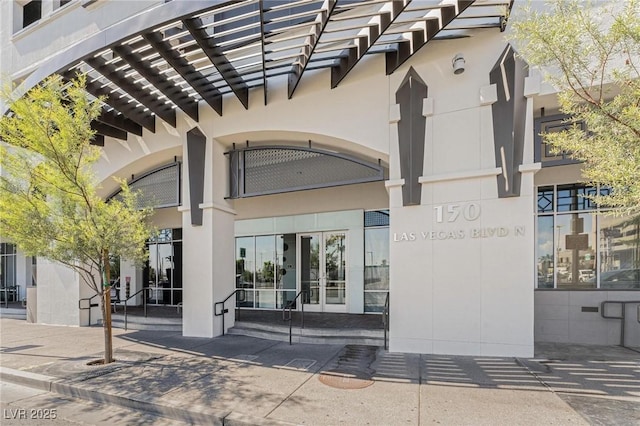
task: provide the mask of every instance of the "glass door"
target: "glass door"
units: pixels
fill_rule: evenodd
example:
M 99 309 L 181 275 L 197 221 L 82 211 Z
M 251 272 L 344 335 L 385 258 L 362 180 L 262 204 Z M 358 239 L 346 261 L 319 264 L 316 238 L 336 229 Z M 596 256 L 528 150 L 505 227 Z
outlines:
M 346 261 L 347 257 L 346 248 L 346 232 L 325 232 L 323 233 L 303 234 L 299 235 L 299 273 L 300 290 L 305 290 L 305 310 L 320 312 L 346 312 Z

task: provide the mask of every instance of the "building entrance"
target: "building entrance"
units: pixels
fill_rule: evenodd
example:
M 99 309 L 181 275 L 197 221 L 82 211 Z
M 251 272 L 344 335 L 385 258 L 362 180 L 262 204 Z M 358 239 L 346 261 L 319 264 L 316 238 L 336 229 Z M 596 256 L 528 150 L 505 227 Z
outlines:
M 346 312 L 347 260 L 347 247 L 346 232 L 319 232 L 317 233 L 299 234 L 298 241 L 299 276 L 298 281 L 300 285 L 299 289 L 306 292 L 305 299 L 305 310 L 320 312 Z

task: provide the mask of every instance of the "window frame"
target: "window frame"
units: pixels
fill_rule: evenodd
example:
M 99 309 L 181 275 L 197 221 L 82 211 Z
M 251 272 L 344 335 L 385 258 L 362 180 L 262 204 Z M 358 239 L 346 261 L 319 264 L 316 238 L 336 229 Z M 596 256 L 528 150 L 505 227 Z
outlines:
M 534 256 L 536 263 L 534 285 L 535 290 L 595 291 L 609 291 L 613 290 L 630 291 L 639 291 L 634 287 L 615 289 L 601 287 L 601 274 L 612 271 L 601 271 L 602 265 L 602 225 L 601 214 L 611 210 L 607 208 L 601 208 L 591 201 L 579 202 L 577 206 L 572 205 L 568 210 L 559 210 L 559 191 L 574 188 L 586 194 L 591 188 L 597 194 L 604 194 L 611 189 L 604 187 L 595 187 L 578 183 L 572 184 L 563 184 L 541 185 L 536 186 L 535 211 L 535 245 Z M 557 251 L 559 243 L 554 231 L 553 237 L 553 248 L 552 252 L 553 258 L 553 286 L 549 288 L 539 287 L 539 271 L 538 267 L 540 256 L 538 236 L 540 232 L 539 217 L 552 217 L 554 230 L 557 226 L 559 216 L 566 216 L 574 214 L 590 214 L 595 222 L 595 229 L 594 254 L 595 288 L 558 288 L 558 265 L 559 261 Z M 542 192 L 552 192 L 552 201 L 550 211 L 546 208 L 540 209 L 540 197 Z

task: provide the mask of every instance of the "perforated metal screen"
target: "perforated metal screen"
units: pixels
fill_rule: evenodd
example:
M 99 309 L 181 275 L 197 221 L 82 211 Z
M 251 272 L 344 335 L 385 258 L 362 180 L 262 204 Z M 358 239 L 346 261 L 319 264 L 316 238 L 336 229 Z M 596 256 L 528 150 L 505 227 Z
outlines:
M 364 226 L 368 227 L 389 226 L 389 210 L 378 210 L 374 211 L 364 211 Z
M 307 189 L 319 188 L 383 180 L 383 168 L 376 164 L 370 164 L 339 154 L 313 149 L 270 147 L 243 150 L 239 156 L 229 155 L 232 160 L 231 175 L 232 181 L 240 179 L 243 184 L 237 185 L 232 182 L 231 189 L 233 198 L 286 192 Z
M 143 208 L 150 207 L 154 208 L 176 206 L 180 205 L 180 194 L 179 190 L 180 178 L 180 163 L 173 163 L 152 171 L 129 183 L 129 186 L 133 192 L 138 192 L 138 207 Z M 118 198 L 118 192 L 113 196 Z

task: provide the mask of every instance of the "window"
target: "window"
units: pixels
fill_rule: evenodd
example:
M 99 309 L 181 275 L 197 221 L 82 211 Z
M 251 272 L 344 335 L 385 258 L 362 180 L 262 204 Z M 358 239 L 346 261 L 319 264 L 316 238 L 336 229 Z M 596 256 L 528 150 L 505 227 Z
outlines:
M 42 0 L 33 0 L 23 6 L 23 11 L 22 28 L 25 28 L 31 24 L 41 19 L 42 15 Z
M 35 287 L 37 284 L 37 257 L 33 256 L 31 259 L 31 285 Z
M 537 245 L 536 249 L 537 269 L 537 288 L 576 289 L 640 289 L 640 216 L 619 218 L 598 213 L 597 206 L 585 196 L 598 194 L 597 188 L 581 185 L 560 185 L 538 188 Z M 599 193 L 606 196 L 609 192 L 609 188 L 600 188 Z
M 364 263 L 365 267 L 364 272 L 364 311 L 370 313 L 383 311 L 389 288 L 389 210 L 365 211 L 365 225 L 364 238 L 365 254 Z
M 534 130 L 535 146 L 535 162 L 541 162 L 543 167 L 562 165 L 567 164 L 578 163 L 578 161 L 573 159 L 570 152 L 555 152 L 552 147 L 545 142 L 542 135 L 546 133 L 554 133 L 568 130 L 573 126 L 577 126 L 581 131 L 586 131 L 585 123 L 580 121 L 571 121 L 571 117 L 567 115 L 553 115 L 540 117 L 535 119 Z
M 143 281 L 147 287 L 151 288 L 148 294 L 148 303 L 170 305 L 176 305 L 182 301 L 182 231 L 179 227 L 175 229 L 161 229 L 157 235 L 150 239 L 147 243 L 147 248 L 149 252 L 149 257 L 147 262 L 143 271 Z
M 236 299 L 237 306 L 262 309 L 280 309 L 296 297 L 296 234 L 279 234 L 275 235 L 236 237 L 236 288 L 245 290 L 244 294 Z
M 70 3 L 71 3 L 72 0 L 54 0 L 53 5 L 53 9 L 56 10 Z
M 0 287 L 12 287 L 16 286 L 16 246 L 8 243 L 0 243 Z

